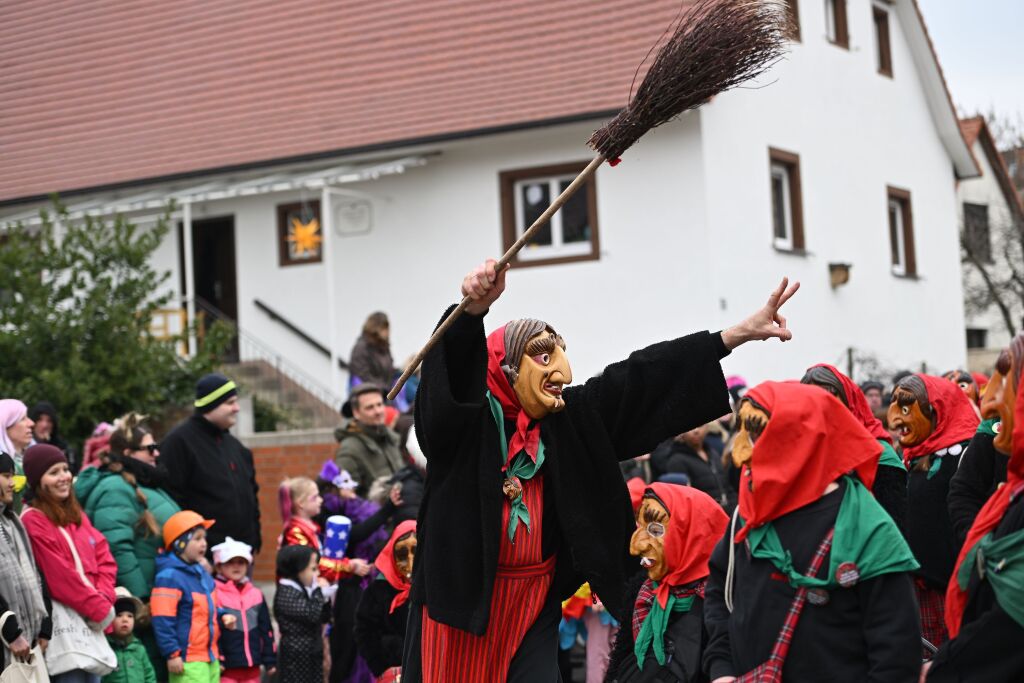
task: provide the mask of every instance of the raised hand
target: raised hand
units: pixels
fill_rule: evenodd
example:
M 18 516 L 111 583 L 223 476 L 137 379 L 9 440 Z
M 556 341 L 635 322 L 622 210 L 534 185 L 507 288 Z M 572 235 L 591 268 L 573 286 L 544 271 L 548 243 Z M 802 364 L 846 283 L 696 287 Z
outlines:
M 505 289 L 505 279 L 507 272 L 507 267 L 500 272 L 496 270 L 497 260 L 489 259 L 466 275 L 462 283 L 461 290 L 464 297 L 470 297 L 472 301 L 466 307 L 466 312 L 473 315 L 480 315 L 486 312 L 493 303 L 498 299 Z
M 731 350 L 748 341 L 755 340 L 766 340 L 772 338 L 777 338 L 784 342 L 792 338 L 792 332 L 788 329 L 786 318 L 779 313 L 780 308 L 796 293 L 800 286 L 799 281 L 790 286 L 788 278 L 784 277 L 778 287 L 771 293 L 765 306 L 742 322 L 723 331 L 722 338 L 727 348 Z

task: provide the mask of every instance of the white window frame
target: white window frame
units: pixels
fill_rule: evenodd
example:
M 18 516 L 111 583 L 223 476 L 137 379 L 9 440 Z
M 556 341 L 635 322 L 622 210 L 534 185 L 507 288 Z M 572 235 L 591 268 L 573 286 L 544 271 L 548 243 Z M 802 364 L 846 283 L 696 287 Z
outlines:
M 793 238 L 794 230 L 792 217 L 791 194 L 791 170 L 789 166 L 780 162 L 771 162 L 771 187 L 772 195 L 770 199 L 773 205 L 772 220 L 773 245 L 776 249 L 789 251 L 793 250 Z M 782 182 L 783 218 L 784 227 L 786 235 L 782 237 L 775 235 L 774 188 L 774 182 L 776 178 L 781 178 Z
M 890 242 L 892 238 L 892 216 L 895 211 L 896 223 L 896 240 L 898 263 L 892 264 L 892 274 L 903 277 L 906 273 L 906 248 L 905 241 L 904 208 L 903 203 L 897 198 L 889 197 L 887 207 L 887 224 L 890 235 Z
M 552 216 L 550 223 L 552 240 L 550 245 L 537 245 L 527 244 L 519 253 L 517 258 L 522 261 L 527 261 L 590 255 L 593 251 L 593 233 L 588 240 L 565 244 L 563 231 L 562 212 L 561 209 Z M 577 177 L 573 173 L 553 176 L 541 176 L 516 180 L 513 184 L 513 193 L 515 224 L 515 238 L 519 239 L 530 226 L 525 225 L 525 208 L 523 204 L 523 189 L 526 185 L 548 184 L 549 197 L 552 202 L 562 191 L 560 186 L 562 182 L 570 182 Z M 585 188 L 578 191 L 584 192 Z
M 835 8 L 835 0 L 824 0 L 824 8 L 826 28 L 826 36 L 829 41 L 835 43 L 837 39 L 837 32 Z

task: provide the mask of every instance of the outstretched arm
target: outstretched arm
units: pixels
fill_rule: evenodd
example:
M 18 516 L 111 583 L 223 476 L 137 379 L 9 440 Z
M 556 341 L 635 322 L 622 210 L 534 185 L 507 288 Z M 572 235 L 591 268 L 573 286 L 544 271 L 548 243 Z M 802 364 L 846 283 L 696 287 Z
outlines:
M 608 366 L 602 374 L 578 388 L 566 390 L 566 402 L 585 401 L 596 407 L 620 460 L 631 458 L 648 452 L 663 440 L 715 419 L 729 411 L 728 396 L 719 361 L 734 348 L 748 341 L 775 338 L 786 340 L 793 336 L 779 310 L 798 289 L 799 284 L 789 285 L 785 277 L 768 299 L 766 305 L 742 322 L 723 331 L 720 335 L 704 332 L 657 344 L 633 353 L 627 360 Z

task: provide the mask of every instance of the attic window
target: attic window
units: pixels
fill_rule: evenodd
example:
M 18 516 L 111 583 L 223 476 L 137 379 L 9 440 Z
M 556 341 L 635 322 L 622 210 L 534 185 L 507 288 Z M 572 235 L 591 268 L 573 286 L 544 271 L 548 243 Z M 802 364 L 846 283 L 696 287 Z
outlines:
M 847 49 L 849 48 L 848 24 L 847 21 L 846 0 L 824 0 L 825 6 L 826 34 L 829 41 L 838 46 Z
M 889 21 L 889 11 L 876 5 L 873 8 L 873 15 L 877 52 L 877 67 L 878 73 L 889 77 L 893 76 Z

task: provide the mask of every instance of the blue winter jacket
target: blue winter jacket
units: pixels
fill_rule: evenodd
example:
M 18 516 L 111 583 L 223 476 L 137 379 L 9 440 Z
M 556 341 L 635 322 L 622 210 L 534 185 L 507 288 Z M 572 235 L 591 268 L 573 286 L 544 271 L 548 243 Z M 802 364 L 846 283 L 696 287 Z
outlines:
M 172 553 L 164 552 L 156 560 L 157 572 L 151 599 L 152 624 L 160 652 L 167 659 L 180 656 L 187 662 L 219 662 L 218 641 L 220 632 L 219 623 L 220 612 L 215 595 L 215 584 L 213 578 L 199 565 L 189 565 Z

